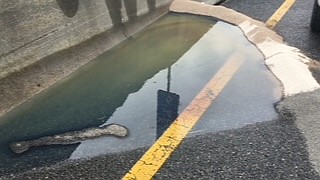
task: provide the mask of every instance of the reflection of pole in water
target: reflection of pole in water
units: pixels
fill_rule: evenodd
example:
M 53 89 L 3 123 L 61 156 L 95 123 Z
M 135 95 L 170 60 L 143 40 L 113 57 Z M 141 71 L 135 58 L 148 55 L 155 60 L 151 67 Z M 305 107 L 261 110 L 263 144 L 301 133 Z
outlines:
M 171 67 L 169 67 L 168 70 L 167 81 L 168 79 L 167 86 L 167 91 L 162 90 L 158 90 L 157 95 L 157 138 L 159 138 L 163 133 L 172 123 L 178 116 L 179 99 L 179 95 L 174 93 L 170 92 L 171 74 Z

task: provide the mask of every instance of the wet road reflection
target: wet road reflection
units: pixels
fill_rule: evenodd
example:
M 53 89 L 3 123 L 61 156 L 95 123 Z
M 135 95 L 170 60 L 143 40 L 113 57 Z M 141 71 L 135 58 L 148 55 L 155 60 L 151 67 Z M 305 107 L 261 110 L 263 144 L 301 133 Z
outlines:
M 195 134 L 207 131 L 215 131 L 241 127 L 249 123 L 270 120 L 278 116 L 271 105 L 280 99 L 280 91 L 277 82 L 263 64 L 263 57 L 257 49 L 247 41 L 240 30 L 236 27 L 207 18 L 188 15 L 169 14 L 130 39 L 100 56 L 95 60 L 71 75 L 53 87 L 17 108 L 1 119 L 0 144 L 0 169 L 9 172 L 17 168 L 26 168 L 43 164 L 56 162 L 67 158 L 72 159 L 85 158 L 103 154 L 127 151 L 151 145 L 183 110 L 221 67 L 233 52 L 241 52 L 246 56 L 245 63 L 230 84 L 227 85 L 225 93 L 218 97 L 222 111 L 216 110 L 212 113 L 211 109 L 217 109 L 216 104 L 206 113 L 204 118 L 193 132 Z M 24 154 L 19 156 L 12 153 L 8 146 L 12 142 L 31 139 L 92 127 L 96 127 L 114 123 L 127 127 L 130 131 L 129 136 L 121 140 L 110 137 L 103 137 L 84 141 L 79 144 L 61 147 L 47 147 L 32 149 Z M 259 112 L 258 116 L 253 112 Z
M 234 78 L 225 88 L 227 93 L 223 92 L 217 99 L 219 105 L 214 104 L 204 115 L 199 124 L 192 130 L 191 135 L 242 127 L 248 124 L 264 121 L 273 120 L 278 116 L 273 107 L 273 103 L 279 101 L 281 96 L 280 84 L 267 69 L 264 64 L 263 57 L 257 49 L 251 44 L 247 40 L 238 28 L 219 21 L 195 44 L 175 63 L 171 67 L 171 72 L 170 91 L 174 92 L 179 100 L 178 114 L 185 109 L 191 101 L 220 68 L 233 52 L 237 51 L 241 52 L 246 56 L 244 65 L 237 73 Z M 113 116 L 107 121 L 111 123 L 115 122 L 120 123 L 130 128 L 131 135 L 124 141 L 115 141 L 109 138 L 103 138 L 82 142 L 72 155 L 70 159 L 75 159 L 103 154 L 107 152 L 112 153 L 122 151 L 127 151 L 141 147 L 149 146 L 159 137 L 157 132 L 162 132 L 162 127 L 156 127 L 160 124 L 166 126 L 169 121 L 165 121 L 161 123 L 154 121 L 158 119 L 156 109 L 152 107 L 158 104 L 155 94 L 158 89 L 165 89 L 167 86 L 167 70 L 162 70 L 146 82 L 144 86 L 136 93 L 130 94 L 123 106 L 117 109 Z M 175 113 L 176 107 L 173 105 L 171 111 Z
M 163 71 L 179 60 L 213 25 L 215 21 L 209 19 L 192 16 L 181 16 L 172 14 L 165 17 L 135 36 L 102 55 L 95 60 L 39 95 L 20 106 L 1 118 L 0 130 L 0 173 L 14 171 L 18 168 L 25 169 L 43 164 L 56 162 L 68 158 L 78 145 L 64 146 L 51 146 L 31 149 L 21 155 L 15 155 L 9 148 L 9 143 L 25 140 L 36 139 L 40 137 L 64 133 L 113 123 L 120 124 L 128 128 L 130 132 L 128 138 L 114 141 L 107 139 L 110 143 L 100 145 L 114 150 L 95 149 L 102 153 L 106 153 L 126 150 L 128 144 L 132 148 L 148 145 L 155 139 L 156 127 L 156 104 L 157 91 L 167 87 L 167 72 L 163 79 L 162 75 Z M 86 156 L 85 150 L 81 146 L 72 154 L 71 158 Z M 142 137 L 151 137 L 139 142 Z M 89 140 L 89 144 L 95 140 Z M 131 97 L 136 97 L 138 94 L 138 99 Z M 90 155 L 98 154 L 95 152 Z
M 172 93 L 168 91 L 159 90 L 158 92 L 157 105 L 157 128 L 156 137 L 159 138 L 163 133 L 171 124 L 178 116 L 179 100 L 179 95 Z
M 157 130 L 156 134 L 157 140 L 164 132 L 172 123 L 178 116 L 179 102 L 180 96 L 177 94 L 170 92 L 171 80 L 171 67 L 169 67 L 168 70 L 167 83 L 167 87 L 166 91 L 160 89 L 157 93 Z

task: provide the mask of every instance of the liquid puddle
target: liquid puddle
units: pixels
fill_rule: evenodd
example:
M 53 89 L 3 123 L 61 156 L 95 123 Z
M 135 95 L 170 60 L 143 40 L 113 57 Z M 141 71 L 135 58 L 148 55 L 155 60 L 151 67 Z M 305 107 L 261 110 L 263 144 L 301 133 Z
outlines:
M 139 33 L 107 52 L 44 92 L 16 108 L 1 119 L 0 132 L 0 175 L 16 171 L 16 169 L 26 170 L 36 166 L 58 162 L 67 159 L 85 158 L 104 154 L 121 152 L 149 146 L 153 143 L 214 75 L 234 51 L 239 51 L 246 55 L 246 60 L 244 64 L 191 133 L 191 135 L 242 127 L 248 124 L 275 119 L 277 115 L 273 108 L 273 104 L 281 98 L 281 91 L 279 83 L 265 67 L 263 57 L 259 51 L 251 44 L 247 40 L 237 27 L 209 18 L 190 15 L 182 15 L 171 13 L 166 15 Z M 14 154 L 9 147 L 9 143 L 25 140 L 36 139 L 40 137 L 70 132 L 92 127 L 97 127 L 114 123 L 126 127 L 129 132 L 128 137 L 120 139 L 112 137 L 101 137 L 66 146 L 49 146 L 33 148 L 20 155 Z

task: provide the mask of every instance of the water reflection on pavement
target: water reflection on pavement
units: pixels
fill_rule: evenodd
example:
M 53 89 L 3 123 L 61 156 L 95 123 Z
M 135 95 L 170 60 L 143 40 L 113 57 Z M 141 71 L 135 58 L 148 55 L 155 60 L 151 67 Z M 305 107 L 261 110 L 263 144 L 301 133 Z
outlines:
M 233 52 L 238 51 L 246 55 L 246 61 L 229 85 L 204 116 L 191 135 L 242 127 L 247 124 L 271 120 L 277 117 L 272 105 L 280 99 L 281 92 L 279 88 L 279 84 L 263 64 L 263 57 L 253 45 L 249 43 L 238 28 L 225 23 L 207 18 L 188 15 L 169 14 L 127 41 L 117 46 L 46 91 L 17 108 L 5 116 L 2 120 L 0 136 L 0 169 L 4 169 L 4 173 L 13 171 L 17 168 L 27 168 L 60 161 L 66 159 L 72 159 L 85 158 L 104 154 L 128 151 L 142 147 L 150 146 L 163 132 L 178 115 L 191 101 L 219 69 Z M 92 127 L 95 127 L 114 123 L 119 124 L 128 128 L 130 132 L 129 137 L 122 139 L 118 139 L 111 137 L 103 137 L 84 141 L 79 144 L 63 147 L 44 147 L 19 156 L 13 154 L 8 147 L 8 143 Z

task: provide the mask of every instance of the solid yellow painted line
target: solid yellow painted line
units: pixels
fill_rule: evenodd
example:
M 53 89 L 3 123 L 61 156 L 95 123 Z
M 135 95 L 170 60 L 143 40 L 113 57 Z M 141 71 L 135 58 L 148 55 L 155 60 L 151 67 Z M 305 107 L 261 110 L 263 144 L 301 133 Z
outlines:
M 147 180 L 152 178 L 162 166 L 179 145 L 189 132 L 192 128 L 199 120 L 204 113 L 237 71 L 244 60 L 244 55 L 240 53 L 234 53 L 223 66 L 202 90 L 171 125 L 163 134 L 151 147 L 122 179 L 127 180 Z
M 270 17 L 266 23 L 266 26 L 271 29 L 273 29 L 288 11 L 292 6 L 295 2 L 297 0 L 285 0 L 285 1 L 274 14 Z

